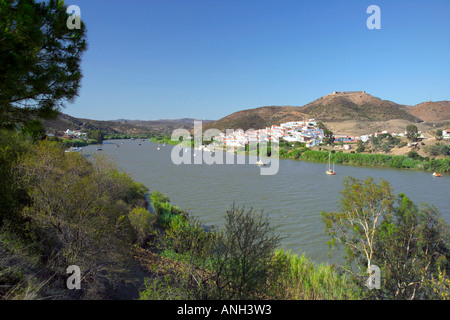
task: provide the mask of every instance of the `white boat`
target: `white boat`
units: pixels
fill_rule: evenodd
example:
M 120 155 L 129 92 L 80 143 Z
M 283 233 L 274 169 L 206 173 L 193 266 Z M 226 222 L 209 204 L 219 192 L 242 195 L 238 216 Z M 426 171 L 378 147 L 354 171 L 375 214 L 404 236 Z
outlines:
M 331 175 L 335 175 L 334 164 L 334 162 L 332 168 L 331 167 L 331 150 L 329 154 L 329 159 L 327 167 L 326 174 Z
M 72 147 L 67 150 L 64 151 L 68 153 L 71 152 L 81 152 L 82 150 L 82 148 L 80 147 Z
M 259 160 L 255 163 L 259 166 L 266 166 L 266 164 L 260 160 Z

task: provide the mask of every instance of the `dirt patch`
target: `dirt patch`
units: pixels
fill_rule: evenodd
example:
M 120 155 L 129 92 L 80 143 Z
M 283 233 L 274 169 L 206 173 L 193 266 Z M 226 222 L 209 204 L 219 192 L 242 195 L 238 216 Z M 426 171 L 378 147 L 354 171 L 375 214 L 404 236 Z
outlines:
M 335 134 L 341 134 L 353 136 L 359 136 L 367 134 L 372 134 L 378 132 L 387 131 L 391 133 L 403 133 L 406 131 L 406 127 L 412 122 L 406 120 L 396 119 L 395 120 L 381 121 L 360 121 L 356 120 L 336 121 L 332 121 L 324 122 L 328 129 L 332 131 Z M 433 128 L 430 124 L 420 123 L 414 123 L 417 127 L 420 132 L 421 130 L 424 134 Z

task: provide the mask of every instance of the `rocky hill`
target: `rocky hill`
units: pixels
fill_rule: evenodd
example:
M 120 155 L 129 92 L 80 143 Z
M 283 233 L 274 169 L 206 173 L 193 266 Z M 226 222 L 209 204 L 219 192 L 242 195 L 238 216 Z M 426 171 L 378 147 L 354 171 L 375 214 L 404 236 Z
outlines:
M 414 116 L 428 122 L 442 122 L 450 120 L 450 101 L 439 101 L 435 102 L 427 101 L 405 109 L 409 113 Z
M 303 120 L 309 116 L 302 112 L 300 107 L 286 106 L 268 106 L 264 107 L 260 107 L 255 109 L 250 109 L 236 112 L 219 120 L 202 125 L 204 130 L 212 128 L 218 129 L 224 131 L 227 129 L 241 129 L 245 130 L 252 129 L 258 129 L 273 125 L 278 125 L 283 122 Z
M 415 123 L 425 132 L 433 123 L 450 121 L 450 101 L 426 102 L 413 106 L 409 106 L 378 98 L 364 92 L 337 92 L 324 96 L 301 107 L 295 106 L 268 106 L 244 110 L 236 112 L 216 121 L 203 121 L 203 130 L 214 128 L 223 132 L 227 129 L 258 129 L 273 125 L 278 125 L 283 122 L 303 120 L 313 118 L 326 124 L 330 129 L 343 134 L 361 134 L 385 130 L 400 132 L 410 123 Z M 193 119 L 159 120 L 148 121 L 119 119 L 114 121 L 104 121 L 75 118 L 62 113 L 56 121 L 43 121 L 50 133 L 61 133 L 68 129 L 85 131 L 98 129 L 107 134 L 123 133 L 128 134 L 170 134 L 176 129 L 181 128 L 193 131 Z
M 336 93 L 327 95 L 309 103 L 302 107 L 286 106 L 277 106 L 263 107 L 236 112 L 219 120 L 204 125 L 203 129 L 215 128 L 224 131 L 227 129 L 241 129 L 246 130 L 250 128 L 257 129 L 273 125 L 278 125 L 282 122 L 303 120 L 313 118 L 319 121 L 326 122 L 340 123 L 349 122 L 358 124 L 364 128 L 371 123 L 381 123 L 399 120 L 405 123 L 417 123 L 423 121 L 407 111 L 408 106 L 399 104 L 378 98 L 364 92 L 352 92 L 350 93 Z
M 84 119 L 74 117 L 61 113 L 56 120 L 46 120 L 42 121 L 48 132 L 57 135 L 61 135 L 67 129 L 86 132 L 90 130 L 100 130 L 106 134 L 115 134 L 119 133 L 124 134 L 134 134 L 138 135 L 145 134 L 171 134 L 176 129 L 181 128 L 189 130 L 193 130 L 194 119 L 179 119 L 157 120 L 150 121 L 134 120 L 123 120 L 107 121 Z
M 421 120 L 404 110 L 407 106 L 395 103 L 391 101 L 381 99 L 362 92 L 347 94 L 343 93 L 334 94 L 330 94 L 320 98 L 302 107 L 301 110 L 313 118 L 319 119 L 323 121 L 342 121 L 347 120 L 370 121 L 387 121 L 397 119 L 406 120 L 412 122 L 418 122 Z

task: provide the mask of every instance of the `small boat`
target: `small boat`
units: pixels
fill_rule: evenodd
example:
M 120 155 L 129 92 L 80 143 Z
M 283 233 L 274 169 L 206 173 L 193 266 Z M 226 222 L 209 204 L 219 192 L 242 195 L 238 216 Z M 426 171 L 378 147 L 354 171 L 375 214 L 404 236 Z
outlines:
M 157 147 L 157 150 L 160 150 L 160 147 Z
M 434 173 L 432 175 L 436 177 L 441 177 L 441 174 L 436 172 L 432 172 Z
M 259 166 L 266 166 L 266 164 L 260 160 L 259 160 L 255 163 Z
M 331 167 L 331 150 L 329 154 L 329 159 L 327 167 L 326 174 L 331 175 L 335 175 L 334 164 L 334 162 L 332 168 Z
M 98 147 L 97 149 L 98 151 L 102 151 L 103 150 L 102 147 Z
M 64 151 L 68 153 L 71 152 L 81 152 L 82 150 L 82 148 L 80 147 L 72 147 L 67 150 Z

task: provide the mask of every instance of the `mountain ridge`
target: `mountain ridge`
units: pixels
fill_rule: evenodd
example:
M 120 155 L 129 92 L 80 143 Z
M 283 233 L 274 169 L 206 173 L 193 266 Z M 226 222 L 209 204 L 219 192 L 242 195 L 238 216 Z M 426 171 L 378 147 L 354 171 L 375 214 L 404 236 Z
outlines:
M 440 101 L 436 102 L 426 101 L 413 106 L 400 104 L 373 96 L 363 91 L 356 92 L 335 92 L 324 96 L 302 106 L 265 106 L 237 111 L 217 120 L 201 120 L 203 131 L 214 128 L 223 132 L 227 129 L 259 129 L 285 122 L 305 120 L 312 118 L 325 123 L 329 123 L 334 129 L 336 124 L 346 124 L 345 128 L 348 133 L 355 132 L 360 132 L 365 128 L 374 128 L 386 126 L 385 130 L 398 130 L 408 123 L 412 123 L 428 125 L 450 121 L 450 101 Z M 57 133 L 68 129 L 85 131 L 97 129 L 107 134 L 123 133 L 128 134 L 170 134 L 176 129 L 182 128 L 192 132 L 195 119 L 191 118 L 151 120 L 131 120 L 127 119 L 109 120 L 93 120 L 74 117 L 61 113 L 56 121 L 42 121 L 50 133 Z M 398 125 L 390 129 L 389 125 L 394 123 Z

